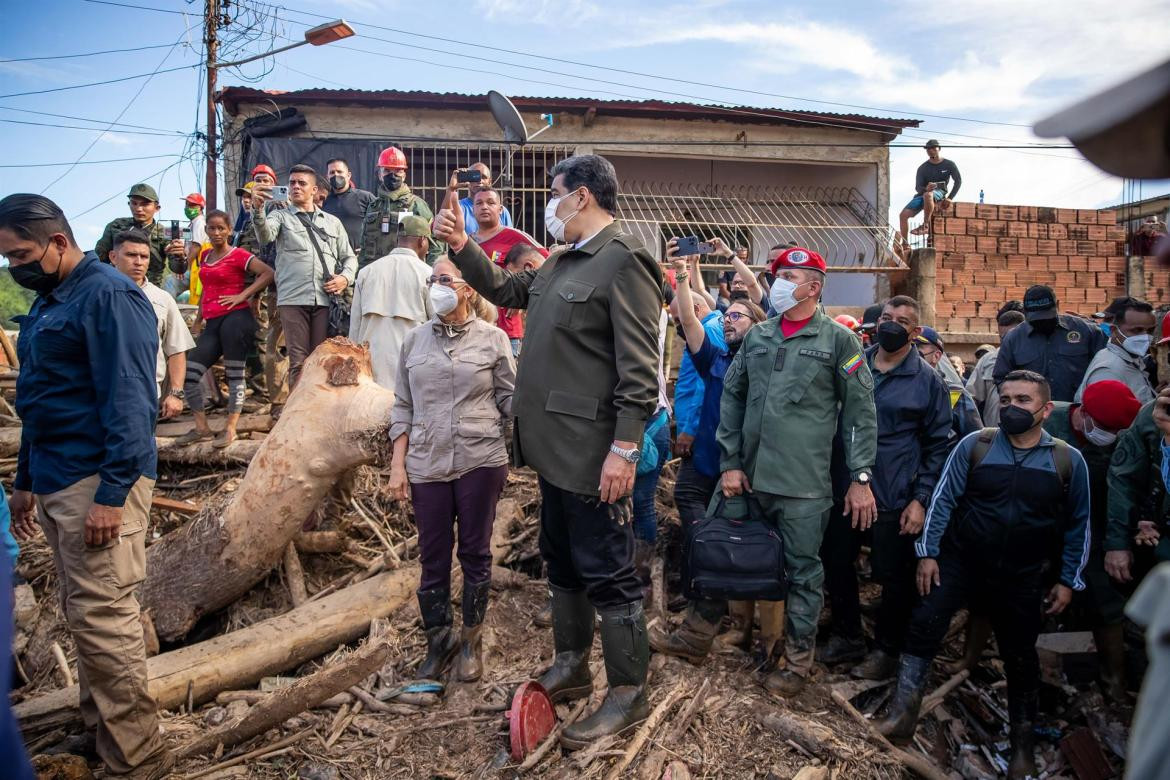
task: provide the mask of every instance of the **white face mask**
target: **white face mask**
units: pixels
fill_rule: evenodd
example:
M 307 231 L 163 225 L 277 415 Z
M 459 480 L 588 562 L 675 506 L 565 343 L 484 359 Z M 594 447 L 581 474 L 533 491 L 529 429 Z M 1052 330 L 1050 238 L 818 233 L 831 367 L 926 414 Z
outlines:
M 563 220 L 557 216 L 556 212 L 561 202 L 566 196 L 558 196 L 549 199 L 546 205 L 544 216 L 545 225 L 548 232 L 556 241 L 561 242 L 565 241 L 565 227 L 568 222 L 580 212 L 575 212 L 567 218 Z
M 1146 355 L 1149 349 L 1152 339 L 1151 335 L 1147 334 L 1141 334 L 1124 338 L 1121 344 L 1123 350 L 1136 357 L 1142 357 Z
M 436 283 L 429 288 L 429 296 L 433 311 L 439 316 L 446 316 L 456 309 L 459 303 L 459 298 L 455 289 Z
M 1111 445 L 1116 441 L 1118 434 L 1096 427 L 1095 423 L 1090 416 L 1086 414 L 1082 411 L 1086 430 L 1083 431 L 1086 440 L 1095 445 L 1103 447 Z
M 770 304 L 777 315 L 782 315 L 808 298 L 799 300 L 795 299 L 795 291 L 803 282 L 799 284 L 782 278 L 777 278 L 772 284 L 769 294 Z

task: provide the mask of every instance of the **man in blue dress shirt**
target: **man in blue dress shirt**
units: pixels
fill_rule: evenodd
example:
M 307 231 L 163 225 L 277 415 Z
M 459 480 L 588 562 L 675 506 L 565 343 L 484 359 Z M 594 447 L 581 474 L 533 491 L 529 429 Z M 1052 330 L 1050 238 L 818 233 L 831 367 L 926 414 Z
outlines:
M 88 732 L 70 743 L 71 752 L 96 752 L 109 774 L 133 778 L 159 778 L 173 768 L 174 760 L 160 738 L 156 704 L 149 695 L 140 608 L 133 592 L 145 578 L 145 533 L 156 470 L 154 427 L 158 406 L 154 377 L 158 338 L 152 304 L 128 277 L 79 248 L 59 206 L 39 195 L 15 194 L 0 200 L 0 249 L 16 282 L 38 294 L 22 324 L 17 353 L 22 367 L 17 383 L 16 410 L 24 425 L 11 504 L 13 531 L 22 540 L 34 536 L 38 521 L 55 556 L 63 612 L 77 648 L 81 712 Z

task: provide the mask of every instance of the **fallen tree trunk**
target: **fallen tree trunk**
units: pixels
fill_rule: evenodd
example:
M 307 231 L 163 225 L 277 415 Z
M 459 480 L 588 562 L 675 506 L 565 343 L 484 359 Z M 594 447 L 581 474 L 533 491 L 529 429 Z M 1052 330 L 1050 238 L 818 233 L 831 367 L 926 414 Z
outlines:
M 165 463 L 191 465 L 226 465 L 233 466 L 248 465 L 264 445 L 265 440 L 240 439 L 224 448 L 215 448 L 210 440 L 183 446 L 175 446 L 174 439 L 156 438 L 156 443 L 159 462 Z
M 279 616 L 234 632 L 148 659 L 148 690 L 162 708 L 173 709 L 186 702 L 189 683 L 196 704 L 213 699 L 219 691 L 245 688 L 265 677 L 289 670 L 367 633 L 371 620 L 386 617 L 413 596 L 420 575 L 416 563 L 367 580 Z M 28 700 L 12 707 L 26 735 L 80 721 L 78 688 L 73 686 Z
M 246 414 L 240 416 L 236 428 L 237 433 L 260 432 L 266 432 L 270 431 L 274 423 L 271 416 L 267 414 Z M 160 423 L 156 426 L 155 437 L 176 437 L 184 434 L 194 429 L 194 422 L 191 418 L 183 421 L 171 421 Z M 222 431 L 226 423 L 226 416 L 208 416 L 208 425 L 215 432 Z
M 150 610 L 160 638 L 171 640 L 183 637 L 201 616 L 231 604 L 273 569 L 306 519 L 342 475 L 358 465 L 374 461 L 390 449 L 385 431 L 394 394 L 373 382 L 368 350 L 339 337 L 324 342 L 307 360 L 297 389 L 291 394 L 282 415 L 257 450 L 229 505 L 220 513 L 207 512 L 152 545 L 148 551 L 147 576 L 143 589 L 143 608 Z M 236 442 L 227 451 L 245 443 Z
M 291 685 L 269 694 L 267 698 L 251 707 L 239 722 L 227 725 L 182 747 L 179 752 L 181 756 L 188 757 L 214 750 L 221 745 L 226 749 L 252 738 L 340 692 L 345 691 L 379 669 L 388 657 L 390 647 L 385 638 L 369 642 L 358 651 L 337 662 L 333 663 L 299 679 Z

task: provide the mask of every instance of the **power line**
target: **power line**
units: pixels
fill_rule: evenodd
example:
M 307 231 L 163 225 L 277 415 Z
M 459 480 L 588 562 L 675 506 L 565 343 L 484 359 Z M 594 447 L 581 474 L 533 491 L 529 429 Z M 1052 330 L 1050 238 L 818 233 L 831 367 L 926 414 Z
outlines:
M 103 133 L 109 131 L 104 128 L 37 122 L 26 120 L 0 119 L 0 123 L 25 125 L 63 129 L 72 129 Z M 176 138 L 186 135 L 177 131 L 157 132 L 126 130 L 117 129 L 118 133 L 126 135 L 134 135 L 168 137 Z
M 17 58 L 0 59 L 0 63 L 13 63 L 55 60 L 79 58 L 118 53 L 131 53 L 169 47 L 173 44 L 159 44 L 130 48 L 116 49 L 74 54 Z
M 132 162 L 142 160 L 158 159 L 183 156 L 180 154 L 173 153 L 148 156 L 139 156 L 99 160 L 89 160 L 73 162 L 39 163 L 17 164 L 0 164 L 0 169 L 58 167 L 74 165 L 95 165 L 111 163 Z
M 147 7 L 131 4 L 116 2 L 109 0 L 84 0 L 84 2 L 95 4 L 121 7 L 136 10 L 142 10 L 166 13 L 188 16 L 193 14 L 183 11 L 153 7 Z
M 96 204 L 78 213 L 70 216 L 73 219 L 77 219 L 99 208 L 114 199 L 122 195 L 126 191 L 124 187 L 121 187 L 113 194 Z M 141 178 L 140 181 L 146 181 L 161 176 L 174 167 L 182 163 L 184 159 L 179 159 L 153 174 Z
M 103 124 L 107 124 L 120 128 L 129 128 L 148 131 L 155 131 L 161 134 L 170 134 L 187 135 L 184 131 L 159 128 L 118 122 L 109 123 L 104 120 L 98 120 L 89 118 L 28 109 L 5 106 L 0 106 L 0 110 L 13 111 L 37 115 Z M 98 129 L 96 128 L 78 128 L 82 129 Z M 57 125 L 45 125 L 49 126 L 59 126 Z
M 101 81 L 55 88 L 14 93 L 0 95 L 0 98 L 9 98 L 51 93 L 80 89 L 128 81 L 141 78 L 148 78 L 156 75 L 194 68 L 204 67 L 202 63 L 186 65 L 145 73 Z M 93 2 L 97 0 L 86 0 Z

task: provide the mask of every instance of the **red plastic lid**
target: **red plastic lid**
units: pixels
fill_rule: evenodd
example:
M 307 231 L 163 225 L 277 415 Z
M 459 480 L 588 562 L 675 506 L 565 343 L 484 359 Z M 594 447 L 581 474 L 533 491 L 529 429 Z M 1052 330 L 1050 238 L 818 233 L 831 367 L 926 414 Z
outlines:
M 514 761 L 521 761 L 547 737 L 555 727 L 556 717 L 554 709 L 545 690 L 538 682 L 531 681 L 521 684 L 514 695 L 509 713 L 511 756 Z

